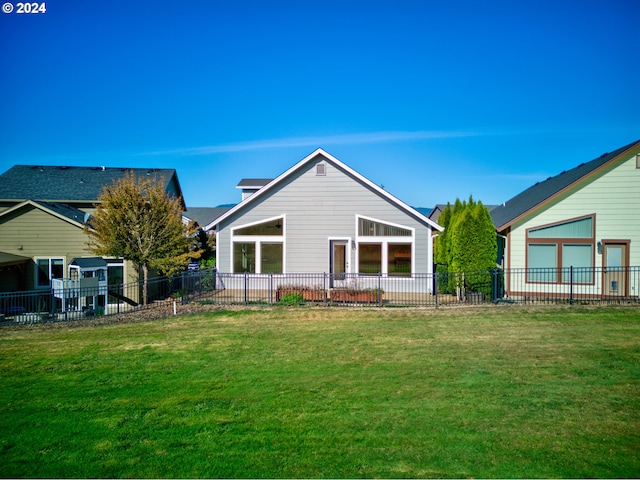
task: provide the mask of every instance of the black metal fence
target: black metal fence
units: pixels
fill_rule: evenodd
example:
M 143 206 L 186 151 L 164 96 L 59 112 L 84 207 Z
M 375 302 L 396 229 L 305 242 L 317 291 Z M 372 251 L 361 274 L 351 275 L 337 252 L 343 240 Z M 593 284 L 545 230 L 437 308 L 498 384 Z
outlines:
M 610 268 L 568 268 L 562 269 L 498 269 L 480 272 L 455 272 L 390 276 L 379 274 L 234 274 L 218 272 L 213 269 L 189 271 L 170 278 L 165 277 L 153 279 L 147 285 L 145 302 L 142 282 L 103 288 L 31 291 L 0 293 L 0 322 L 6 324 L 72 320 L 124 313 L 132 310 L 198 302 L 225 305 L 275 304 L 292 305 L 307 303 L 328 306 L 413 306 L 436 307 L 490 303 L 537 304 L 621 304 L 640 305 L 640 267 Z

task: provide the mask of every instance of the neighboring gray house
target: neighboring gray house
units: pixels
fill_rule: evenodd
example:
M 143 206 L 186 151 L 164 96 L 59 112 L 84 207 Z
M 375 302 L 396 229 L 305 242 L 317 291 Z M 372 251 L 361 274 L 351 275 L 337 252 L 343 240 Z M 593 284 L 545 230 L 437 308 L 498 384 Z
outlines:
M 212 222 L 232 208 L 231 206 L 220 206 L 216 207 L 190 207 L 182 213 L 183 222 L 188 223 L 193 221 L 201 228 Z
M 346 274 L 359 274 L 364 277 L 381 274 L 385 277 L 397 278 L 399 285 L 403 281 L 410 281 L 415 274 L 429 274 L 433 272 L 433 234 L 443 229 L 417 210 L 409 206 L 323 150 L 318 149 L 273 180 L 263 179 L 243 181 L 238 187 L 243 189 L 243 201 L 204 227 L 206 231 L 215 229 L 217 238 L 217 264 L 219 272 L 240 274 L 329 273 L 336 282 L 346 278 Z

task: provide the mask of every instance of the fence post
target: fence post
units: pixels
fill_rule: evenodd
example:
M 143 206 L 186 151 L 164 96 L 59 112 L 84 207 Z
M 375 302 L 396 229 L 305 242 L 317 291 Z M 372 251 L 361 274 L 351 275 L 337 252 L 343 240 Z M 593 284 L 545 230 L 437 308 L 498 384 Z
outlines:
M 327 281 L 327 274 L 325 271 L 323 274 L 323 282 L 324 302 L 324 306 L 327 307 L 328 305 L 328 300 Z
M 269 291 L 268 300 L 269 304 L 272 304 L 273 302 L 273 273 L 269 273 Z
M 187 280 L 187 272 L 183 271 L 181 274 L 181 288 L 183 292 L 183 295 L 181 295 L 181 301 L 182 305 L 184 305 L 189 302 L 187 297 L 190 295 L 190 289 L 191 291 L 189 284 L 186 280 Z
M 570 292 L 569 301 L 570 305 L 573 305 L 573 266 L 570 266 Z
M 493 282 L 493 286 L 492 299 L 493 303 L 497 303 L 498 295 L 498 270 L 499 269 L 495 268 L 492 270 Z
M 247 272 L 245 272 L 244 275 L 244 287 L 243 291 L 244 297 L 244 302 L 245 306 L 248 302 L 247 301 L 247 284 L 248 280 L 247 276 Z
M 437 269 L 434 274 L 434 289 L 435 303 L 435 307 L 438 308 L 438 295 L 439 275 L 437 271 Z
M 381 283 L 381 272 L 379 272 L 378 275 L 378 287 L 377 291 L 378 301 L 378 306 L 381 307 L 382 305 Z

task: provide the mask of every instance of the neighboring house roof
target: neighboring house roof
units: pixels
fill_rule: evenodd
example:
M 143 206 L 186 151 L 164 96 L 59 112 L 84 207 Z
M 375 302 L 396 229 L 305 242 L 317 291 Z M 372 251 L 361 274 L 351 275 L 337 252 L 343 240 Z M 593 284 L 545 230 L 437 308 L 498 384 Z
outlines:
M 86 224 L 89 218 L 89 214 L 81 210 L 66 204 L 50 202 L 34 202 L 58 214 L 71 220 L 73 220 L 79 223 Z
M 0 219 L 11 214 L 16 211 L 21 209 L 26 206 L 31 206 L 75 225 L 81 228 L 85 225 L 89 217 L 85 212 L 70 206 L 56 203 L 46 202 L 39 202 L 31 200 L 26 200 L 0 212 Z
M 52 202 L 96 202 L 104 186 L 109 185 L 125 176 L 128 171 L 133 171 L 137 177 L 143 177 L 156 176 L 164 178 L 166 191 L 182 198 L 182 193 L 175 169 L 122 168 L 104 167 L 33 166 L 28 165 L 15 165 L 0 176 L 0 200 L 22 201 L 28 199 Z
M 258 189 L 263 187 L 273 180 L 272 178 L 250 178 L 246 179 L 241 179 L 236 188 L 243 189 Z
M 232 208 L 232 206 L 219 206 L 217 207 L 191 207 L 184 211 L 182 216 L 189 221 L 195 221 L 200 226 L 206 225 L 212 222 Z
M 432 210 L 431 208 L 421 207 L 412 207 L 416 210 L 423 215 L 427 217 L 431 214 Z
M 429 218 L 433 221 L 437 223 L 438 223 L 440 215 L 445 208 L 446 208 L 446 204 L 436 204 L 436 205 L 432 210 L 429 215 Z
M 492 220 L 498 231 L 502 231 L 522 216 L 534 210 L 564 191 L 588 179 L 592 174 L 596 174 L 598 170 L 605 167 L 608 163 L 613 162 L 634 148 L 640 148 L 640 140 L 639 140 L 612 152 L 604 154 L 589 162 L 581 164 L 570 170 L 561 173 L 542 182 L 537 183 L 491 211 Z
M 338 168 L 344 171 L 365 186 L 401 209 L 409 213 L 432 228 L 439 231 L 444 229 L 432 221 L 426 216 L 403 202 L 377 185 L 322 149 L 319 148 L 306 157 L 276 178 L 269 182 L 252 195 L 209 224 L 204 227 L 205 230 L 210 230 L 223 221 L 243 209 L 250 205 L 277 188 L 286 180 L 291 176 L 303 168 L 309 163 L 315 161 L 318 156 L 322 156 L 327 161 L 333 164 Z
M 439 222 L 439 218 L 442 212 L 446 209 L 447 205 L 452 205 L 452 209 L 454 204 L 449 203 L 447 204 L 438 204 L 434 207 L 430 213 L 429 218 L 435 222 Z M 484 205 L 490 213 L 494 209 L 498 207 L 498 205 Z

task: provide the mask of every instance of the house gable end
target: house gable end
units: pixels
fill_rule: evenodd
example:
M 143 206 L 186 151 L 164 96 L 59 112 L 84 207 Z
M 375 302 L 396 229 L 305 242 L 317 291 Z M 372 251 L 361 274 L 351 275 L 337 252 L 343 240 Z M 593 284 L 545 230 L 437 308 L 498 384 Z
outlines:
M 561 200 L 595 179 L 603 175 L 627 159 L 631 155 L 640 153 L 640 140 L 631 144 L 599 157 L 589 162 L 580 165 L 572 169 L 538 183 L 517 195 L 502 205 L 493 209 L 491 213 L 494 224 L 499 232 L 503 232 L 516 223 L 520 223 L 533 215 L 542 208 Z
M 262 188 L 220 217 L 204 227 L 205 231 L 224 223 L 251 208 L 276 190 L 290 183 L 300 173 L 308 170 L 313 166 L 316 176 L 326 177 L 326 170 L 315 170 L 315 164 L 327 163 L 341 171 L 355 181 L 386 201 L 392 204 L 429 228 L 442 231 L 441 227 L 413 208 L 409 206 L 349 167 L 345 164 L 322 149 L 318 149 L 275 179 L 268 183 Z

